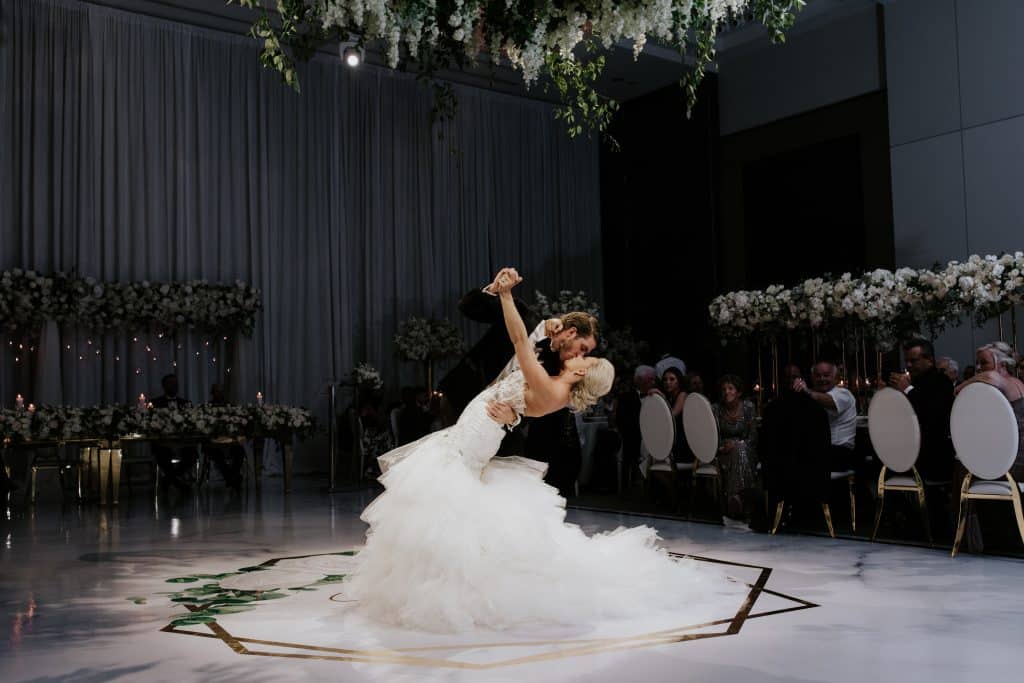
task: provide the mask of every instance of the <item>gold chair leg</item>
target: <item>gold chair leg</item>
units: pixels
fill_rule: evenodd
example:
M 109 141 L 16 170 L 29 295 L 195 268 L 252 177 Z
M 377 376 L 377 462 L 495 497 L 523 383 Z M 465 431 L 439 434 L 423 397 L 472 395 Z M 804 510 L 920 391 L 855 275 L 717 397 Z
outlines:
M 855 485 L 855 479 L 853 475 L 848 478 L 848 486 L 850 503 L 851 521 L 851 528 L 852 532 L 856 533 L 856 503 L 854 487 Z
M 876 538 L 882 516 L 884 504 L 884 491 L 876 501 L 876 506 L 874 526 L 871 538 L 873 542 Z
M 835 534 L 831 516 L 830 507 L 828 503 L 823 503 L 822 506 L 826 523 L 827 529 L 831 538 L 835 538 Z
M 957 528 L 951 555 L 954 559 L 956 557 L 965 531 L 969 500 L 966 497 L 966 493 L 969 487 L 971 476 L 969 473 L 965 476 L 962 486 L 959 509 L 959 515 Z
M 771 531 L 771 535 L 775 535 L 780 525 L 783 514 L 784 508 L 784 500 L 780 500 L 777 505 L 775 514 L 774 521 Z
M 37 483 L 37 475 L 38 469 L 33 465 L 31 468 L 31 479 L 30 498 L 30 502 L 34 505 L 36 501 Z
M 1022 509 L 1022 504 L 1020 490 L 1017 483 L 1012 476 L 1008 472 L 1007 477 L 1011 487 L 1011 495 L 1019 532 L 1021 536 L 1022 542 L 1024 542 L 1024 509 Z
M 929 545 L 934 545 L 934 543 L 930 527 L 930 522 L 928 509 L 924 489 L 919 489 L 917 493 L 919 508 L 926 537 Z
M 692 520 L 695 507 L 696 484 L 697 480 L 696 469 L 699 464 L 699 461 L 695 461 L 695 466 L 692 475 L 691 475 L 689 495 L 689 506 L 688 519 Z
M 871 538 L 873 542 L 876 538 L 884 508 L 885 482 L 886 467 L 882 467 L 879 476 L 874 526 Z

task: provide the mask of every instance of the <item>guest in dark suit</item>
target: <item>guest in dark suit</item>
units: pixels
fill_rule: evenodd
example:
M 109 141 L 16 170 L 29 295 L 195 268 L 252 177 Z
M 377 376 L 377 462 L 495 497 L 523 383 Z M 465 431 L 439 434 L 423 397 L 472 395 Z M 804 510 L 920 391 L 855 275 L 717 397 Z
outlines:
M 915 411 L 919 423 L 921 435 L 921 446 L 916 466 L 922 477 L 929 480 L 949 481 L 953 478 L 954 452 L 950 434 L 950 419 L 954 395 L 954 387 L 948 376 L 936 367 L 934 347 L 927 339 L 912 339 L 904 345 L 904 355 L 908 374 L 894 373 L 890 378 L 890 385 L 906 394 Z
M 771 513 L 779 501 L 809 500 L 818 504 L 826 500 L 830 480 L 827 454 L 831 447 L 831 432 L 828 415 L 824 407 L 805 392 L 795 390 L 796 381 L 803 378 L 799 367 L 791 365 L 784 368 L 781 395 L 767 404 L 763 409 L 759 448 L 765 486 L 768 497 L 768 508 Z
M 167 482 L 186 490 L 194 479 L 195 466 L 200 455 L 196 445 L 182 445 L 171 442 L 154 442 L 151 446 L 152 452 Z M 192 406 L 189 401 L 179 396 L 179 382 L 175 373 L 162 377 L 161 383 L 164 394 L 153 399 L 152 404 L 154 408 L 186 408 Z
M 444 396 L 448 423 L 454 422 L 471 399 L 500 376 L 513 369 L 514 349 L 508 336 L 500 303 L 491 285 L 471 290 L 459 301 L 459 310 L 470 319 L 490 326 L 483 336 L 438 384 Z M 545 481 L 559 489 L 563 496 L 572 495 L 581 460 L 580 445 L 574 417 L 567 408 L 540 418 L 527 419 L 527 437 L 522 424 L 507 427 L 509 432 L 498 451 L 497 456 L 519 455 L 550 464 Z M 568 313 L 560 319 L 541 322 L 539 317 L 525 302 L 516 299 L 516 307 L 528 328 L 534 327 L 533 337 L 541 363 L 550 375 L 557 375 L 561 370 L 562 360 L 588 354 L 596 347 L 597 320 L 586 313 Z
M 634 370 L 633 385 L 618 395 L 614 412 L 614 425 L 619 432 L 622 442 L 621 480 L 624 492 L 633 482 L 640 481 L 640 459 L 642 438 L 639 424 L 642 399 L 650 395 L 658 394 L 656 368 L 648 365 L 641 365 Z

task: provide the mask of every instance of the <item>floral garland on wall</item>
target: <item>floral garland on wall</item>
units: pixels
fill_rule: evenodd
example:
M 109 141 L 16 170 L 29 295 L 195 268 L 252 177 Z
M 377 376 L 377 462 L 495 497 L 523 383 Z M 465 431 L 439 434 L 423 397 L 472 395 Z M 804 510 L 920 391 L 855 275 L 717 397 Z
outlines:
M 440 69 L 460 69 L 475 63 L 481 54 L 489 54 L 492 65 L 509 63 L 520 72 L 527 87 L 546 76 L 559 92 L 563 105 L 557 112 L 573 137 L 585 130 L 605 130 L 617 105 L 594 89 L 605 62 L 598 48 L 608 49 L 620 41 L 631 41 L 636 59 L 649 39 L 656 39 L 694 57 L 695 67 L 681 70 L 681 83 L 692 109 L 699 83 L 714 58 L 714 40 L 721 26 L 730 21 L 756 20 L 766 27 L 772 40 L 781 43 L 805 0 L 578 0 L 569 3 L 540 0 L 276 0 L 276 21 L 264 10 L 251 29 L 251 35 L 263 41 L 260 61 L 278 72 L 287 84 L 299 89 L 296 61 L 308 61 L 320 44 L 357 37 L 359 47 L 376 44 L 383 46 L 390 68 L 401 68 L 409 61 L 420 74 L 429 76 Z M 264 0 L 238 0 L 240 5 L 260 11 Z
M 211 332 L 234 331 L 250 335 L 254 329 L 255 317 L 262 307 L 260 291 L 240 281 L 230 284 L 211 284 L 201 280 L 171 283 L 129 282 L 103 282 L 90 277 L 81 277 L 62 273 L 43 275 L 33 271 L 16 268 L 0 273 L 0 325 L 11 331 L 36 331 L 48 320 L 77 325 L 94 331 L 155 329 L 167 331 L 180 328 L 192 328 Z
M 236 436 L 254 437 L 259 436 L 288 441 L 293 436 L 303 439 L 315 432 L 315 419 L 307 409 L 280 405 L 200 405 L 184 408 L 153 408 L 142 410 L 124 405 L 108 405 L 85 408 L 46 405 L 33 409 L 0 409 L 0 441 L 9 439 L 16 444 L 28 441 L 62 441 L 93 438 L 114 439 L 131 434 L 142 434 L 148 437 L 196 435 L 214 438 Z
M 709 310 L 712 323 L 724 337 L 739 337 L 758 333 L 774 335 L 802 328 L 829 331 L 841 329 L 852 324 L 863 326 L 880 344 L 889 345 L 925 326 L 934 333 L 956 323 L 967 314 L 979 325 L 1024 301 L 1024 251 L 1013 254 L 970 256 L 966 262 L 950 261 L 945 268 L 927 269 L 900 268 L 894 272 L 880 268 L 855 279 L 849 272 L 835 280 L 810 279 L 792 288 L 775 285 L 763 290 L 730 292 L 712 299 Z

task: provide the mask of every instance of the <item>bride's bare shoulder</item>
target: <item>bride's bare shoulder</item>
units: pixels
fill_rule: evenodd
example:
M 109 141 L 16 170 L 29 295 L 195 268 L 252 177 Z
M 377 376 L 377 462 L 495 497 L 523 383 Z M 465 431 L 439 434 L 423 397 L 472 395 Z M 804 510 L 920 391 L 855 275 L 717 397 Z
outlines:
M 528 384 L 524 387 L 524 397 L 527 417 L 540 417 L 562 409 L 568 404 L 569 396 L 569 386 L 552 380 L 549 384 L 545 385 L 540 391 L 532 389 Z

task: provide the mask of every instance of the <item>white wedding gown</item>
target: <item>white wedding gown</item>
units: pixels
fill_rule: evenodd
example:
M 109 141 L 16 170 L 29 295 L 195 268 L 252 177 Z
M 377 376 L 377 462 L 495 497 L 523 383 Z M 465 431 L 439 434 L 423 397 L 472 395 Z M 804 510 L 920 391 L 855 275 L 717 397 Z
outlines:
M 713 570 L 698 568 L 693 560 L 676 561 L 656 546 L 657 532 L 648 527 L 623 528 L 589 537 L 577 526 L 565 522 L 565 500 L 542 480 L 547 464 L 517 457 L 493 458 L 504 435 L 503 428 L 488 417 L 485 406 L 491 398 L 509 403 L 521 414 L 525 411 L 523 375 L 517 371 L 483 391 L 468 405 L 455 426 L 389 452 L 380 458 L 386 490 L 365 509 L 361 517 L 369 526 L 365 548 L 358 553 L 345 585 L 345 597 L 359 601 L 356 609 L 372 619 L 397 626 L 437 632 L 461 632 L 476 629 L 503 629 L 526 624 L 583 624 L 600 619 L 641 616 L 653 612 L 680 614 L 695 600 L 736 594 L 744 589 Z

